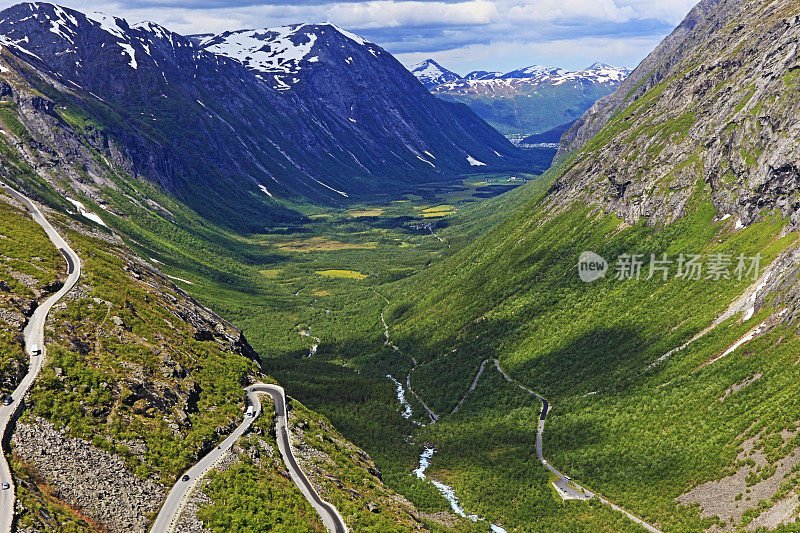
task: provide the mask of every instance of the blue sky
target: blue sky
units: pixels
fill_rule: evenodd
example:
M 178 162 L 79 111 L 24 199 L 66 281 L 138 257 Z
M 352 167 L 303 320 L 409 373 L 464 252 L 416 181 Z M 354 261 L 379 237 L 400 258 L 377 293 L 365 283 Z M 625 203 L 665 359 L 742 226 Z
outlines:
M 620 66 L 634 67 L 690 10 L 697 0 L 446 0 L 438 1 L 404 0 L 344 1 L 198 0 L 57 0 L 57 3 L 83 11 L 100 11 L 125 18 L 132 22 L 151 20 L 180 33 L 220 32 L 229 29 L 267 27 L 291 23 L 332 21 L 379 44 L 407 64 L 431 57 L 446 67 L 462 74 L 474 69 L 507 71 L 534 63 L 576 69 L 601 61 Z M 0 0 L 0 6 L 5 7 L 16 2 Z

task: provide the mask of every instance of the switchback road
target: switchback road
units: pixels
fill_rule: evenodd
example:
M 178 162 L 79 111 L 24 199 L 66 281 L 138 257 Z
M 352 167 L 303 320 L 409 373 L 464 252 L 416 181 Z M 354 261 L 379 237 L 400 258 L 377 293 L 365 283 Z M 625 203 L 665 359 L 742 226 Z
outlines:
M 315 490 L 296 461 L 292 451 L 287 429 L 286 404 L 284 389 L 277 385 L 258 383 L 245 388 L 248 404 L 254 407 L 252 416 L 245 416 L 243 421 L 232 434 L 181 476 L 171 490 L 151 529 L 151 533 L 166 533 L 174 529 L 191 492 L 197 483 L 222 457 L 251 426 L 262 410 L 259 394 L 263 393 L 271 396 L 275 405 L 276 434 L 279 451 L 290 474 L 291 478 L 320 516 L 325 527 L 333 533 L 347 533 L 347 528 L 340 514 L 331 504 L 323 500 Z
M 44 325 L 50 309 L 74 287 L 81 275 L 81 262 L 77 255 L 49 223 L 35 204 L 26 197 L 4 184 L 0 184 L 4 192 L 17 200 L 25 206 L 33 218 L 45 231 L 50 240 L 66 259 L 68 266 L 68 276 L 62 288 L 46 300 L 35 310 L 23 332 L 26 353 L 30 356 L 28 372 L 12 394 L 13 402 L 8 406 L 0 406 L 0 434 L 4 443 L 13 420 L 24 408 L 23 399 L 38 375 L 44 363 L 46 352 L 44 345 Z M 0 533 L 10 533 L 14 519 L 15 488 L 9 465 L 5 457 L 5 451 L 0 443 L 0 482 L 10 483 L 10 488 L 0 491 Z M 33 354 L 31 349 L 35 346 L 41 350 L 41 354 Z

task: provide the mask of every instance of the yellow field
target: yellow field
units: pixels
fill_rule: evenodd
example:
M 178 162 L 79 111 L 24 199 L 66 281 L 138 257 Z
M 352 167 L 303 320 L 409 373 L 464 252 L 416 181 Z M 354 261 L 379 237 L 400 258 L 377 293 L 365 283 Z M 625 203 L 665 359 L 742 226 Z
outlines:
M 334 269 L 328 270 L 316 271 L 316 273 L 322 276 L 327 277 L 342 278 L 355 279 L 359 280 L 363 279 L 367 276 L 357 271 L 343 270 L 339 270 Z
M 317 236 L 318 237 L 287 239 L 273 242 L 273 244 L 283 250 L 293 252 L 300 252 L 302 253 L 316 251 L 331 251 L 355 249 L 373 249 L 375 245 L 346 243 Z
M 423 218 L 442 217 L 451 214 L 455 212 L 455 208 L 453 206 L 444 204 L 446 205 L 433 206 L 421 209 Z
M 277 278 L 283 270 L 284 269 L 266 269 L 264 270 L 260 270 L 259 273 L 268 278 Z
M 422 213 L 449 213 L 455 210 L 453 206 L 445 204 L 437 206 L 433 206 L 422 209 Z
M 350 216 L 354 218 L 363 217 L 373 217 L 380 216 L 384 210 L 380 208 L 366 208 L 362 209 L 353 209 L 346 211 Z
M 313 214 L 315 215 L 310 215 L 309 218 L 314 219 L 328 218 L 332 216 L 333 215 L 327 214 Z

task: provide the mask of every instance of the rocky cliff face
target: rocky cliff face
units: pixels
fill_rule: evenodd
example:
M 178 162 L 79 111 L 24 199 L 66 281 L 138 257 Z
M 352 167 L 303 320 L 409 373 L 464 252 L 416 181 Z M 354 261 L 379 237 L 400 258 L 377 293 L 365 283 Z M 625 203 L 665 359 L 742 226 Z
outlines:
M 464 107 L 441 102 L 428 94 L 392 56 L 377 46 L 329 25 L 301 25 L 255 32 L 233 32 L 199 41 L 173 33 L 151 22 L 133 25 L 114 17 L 97 14 L 89 15 L 45 3 L 19 4 L 0 13 L 0 33 L 6 65 L 2 77 L 13 80 L 2 92 L 17 103 L 17 78 L 37 91 L 40 101 L 38 122 L 55 121 L 90 136 L 96 155 L 115 159 L 128 173 L 153 180 L 207 216 L 230 225 L 260 226 L 292 216 L 273 199 L 278 197 L 336 204 L 357 196 L 447 178 L 470 169 L 469 155 L 496 169 L 528 168 L 528 158 Z M 53 135 L 22 122 L 42 143 Z M 436 160 L 427 160 L 424 151 L 432 153 Z
M 796 45 L 800 36 L 800 10 L 796 3 L 785 0 L 759 1 L 731 0 L 701 3 L 667 41 L 645 61 L 612 98 L 599 104 L 565 135 L 561 155 L 579 145 L 594 129 L 600 131 L 569 159 L 555 187 L 554 203 L 578 201 L 601 204 L 633 224 L 643 218 L 656 225 L 680 217 L 699 179 L 711 184 L 712 199 L 720 214 L 739 217 L 738 226 L 748 226 L 766 210 L 777 209 L 796 227 L 800 218 L 798 207 L 800 101 L 797 97 L 799 64 Z M 570 134 L 577 144 L 569 145 Z
M 676 29 L 660 43 L 614 92 L 598 100 L 563 136 L 556 160 L 561 160 L 567 155 L 580 148 L 605 125 L 613 113 L 636 99 L 665 78 L 686 51 L 704 41 L 715 29 L 719 24 L 723 24 L 736 14 L 733 8 L 716 10 L 725 0 L 702 0 L 690 12 Z M 717 19 L 713 22 L 710 18 L 712 12 Z

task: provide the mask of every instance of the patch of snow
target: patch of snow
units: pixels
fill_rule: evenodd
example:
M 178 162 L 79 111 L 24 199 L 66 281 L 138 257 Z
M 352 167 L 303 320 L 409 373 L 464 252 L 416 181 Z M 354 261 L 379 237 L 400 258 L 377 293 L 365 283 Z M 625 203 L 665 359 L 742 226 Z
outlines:
M 444 71 L 436 64 L 427 60 L 411 66 L 410 68 L 414 74 L 420 77 L 433 80 L 443 75 Z
M 420 160 L 428 164 L 434 168 L 436 168 L 434 163 L 431 162 L 418 155 L 416 157 Z
M 194 282 L 192 282 L 183 278 L 178 277 L 165 274 L 166 277 L 173 280 L 182 282 L 190 285 L 194 285 Z
M 113 36 L 117 39 L 117 45 L 121 47 L 124 53 L 130 57 L 129 64 L 133 69 L 137 69 L 138 65 L 136 60 L 134 48 L 130 43 L 130 38 L 122 27 L 118 23 L 118 18 L 106 15 L 100 12 L 95 12 L 87 15 L 88 19 L 100 25 L 100 28 Z
M 735 225 L 736 230 L 737 229 L 741 229 L 745 228 L 745 226 L 742 222 L 741 219 L 738 219 Z
M 13 48 L 22 52 L 41 61 L 41 59 L 39 56 L 23 47 L 20 43 L 28 44 L 30 40 L 27 34 L 24 38 L 15 41 L 10 39 L 4 35 L 0 35 L 0 45 L 4 45 L 7 47 Z
M 75 28 L 78 24 L 77 20 L 72 16 L 68 14 L 59 5 L 53 5 L 54 11 L 57 18 L 56 20 L 51 20 L 50 31 L 59 36 L 72 43 L 75 35 Z
M 731 215 L 729 214 L 725 214 L 724 216 L 719 219 L 722 221 L 726 220 L 731 217 Z
M 341 28 L 332 23 L 326 23 L 330 26 L 349 39 L 357 43 L 358 44 L 363 46 L 369 44 L 373 44 L 368 41 L 357 35 Z
M 270 74 L 294 74 L 298 72 L 302 61 L 319 61 L 317 56 L 309 57 L 317 39 L 317 35 L 309 31 L 304 31 L 309 25 L 302 24 L 255 30 L 241 30 L 208 37 L 200 42 L 201 47 L 210 52 L 235 59 L 251 69 Z M 290 87 L 286 79 L 275 77 L 280 89 L 286 89 Z
M 66 196 L 67 200 L 75 206 L 79 214 L 85 218 L 105 227 L 107 227 L 101 218 L 96 214 L 92 212 L 87 210 L 83 204 L 79 201 Z
M 472 157 L 471 155 L 467 155 L 467 160 L 471 166 L 486 166 L 486 164 Z
M 127 36 L 121 27 L 117 23 L 117 18 L 100 12 L 94 12 L 90 14 L 86 14 L 87 18 L 99 24 L 103 30 L 122 40 L 128 40 Z
M 138 64 L 136 60 L 134 48 L 130 44 L 124 43 L 118 43 L 121 48 L 123 49 L 123 53 L 127 54 L 130 57 L 129 64 L 133 69 L 138 69 Z
M 344 197 L 349 197 L 347 193 L 338 190 L 328 185 L 317 179 L 312 177 L 312 180 L 321 185 L 332 191 L 337 193 Z
M 274 197 L 267 189 L 264 185 L 260 184 L 258 186 L 262 192 L 263 192 L 269 196 L 269 197 L 274 198 Z

